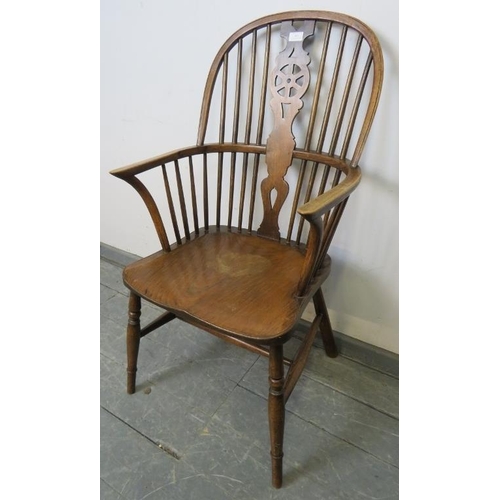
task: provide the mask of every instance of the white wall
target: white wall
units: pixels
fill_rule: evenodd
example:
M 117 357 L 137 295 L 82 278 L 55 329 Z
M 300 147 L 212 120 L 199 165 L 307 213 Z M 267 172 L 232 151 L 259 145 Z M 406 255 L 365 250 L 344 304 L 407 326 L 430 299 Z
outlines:
M 108 174 L 109 170 L 174 149 L 195 144 L 202 92 L 209 66 L 220 45 L 239 27 L 261 16 L 281 11 L 303 9 L 333 10 L 357 17 L 369 25 L 379 37 L 385 57 L 385 79 L 377 116 L 360 164 L 364 175 L 361 185 L 351 197 L 330 252 L 334 262 L 334 270 L 323 288 L 334 328 L 348 335 L 398 353 L 398 30 L 398 0 L 341 0 L 335 1 L 259 0 L 240 2 L 225 0 L 169 2 L 162 0 L 101 0 L 101 242 L 143 256 L 159 249 L 156 234 L 140 198 L 130 186 Z

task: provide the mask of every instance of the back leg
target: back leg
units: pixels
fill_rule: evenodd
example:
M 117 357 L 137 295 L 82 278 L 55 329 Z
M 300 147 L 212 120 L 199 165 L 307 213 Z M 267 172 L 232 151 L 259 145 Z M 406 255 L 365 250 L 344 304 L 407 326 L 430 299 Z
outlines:
M 319 288 L 313 297 L 313 299 L 316 315 L 322 314 L 322 319 L 320 323 L 320 331 L 327 356 L 333 358 L 338 356 L 338 350 L 333 335 L 333 333 L 327 309 L 321 288 Z
M 140 341 L 140 326 L 141 304 L 141 297 L 130 291 L 128 316 L 129 315 L 127 330 L 127 390 L 128 394 L 133 394 L 135 391 L 138 353 Z

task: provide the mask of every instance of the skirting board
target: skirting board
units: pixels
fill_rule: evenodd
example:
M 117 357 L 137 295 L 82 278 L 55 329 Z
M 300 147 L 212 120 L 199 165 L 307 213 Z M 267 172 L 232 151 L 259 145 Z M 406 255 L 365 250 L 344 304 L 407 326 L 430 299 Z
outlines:
M 348 336 L 340 332 L 334 331 L 334 335 L 339 351 L 342 356 L 363 364 L 394 377 L 399 377 L 399 355 Z M 108 245 L 101 242 L 100 247 L 100 257 L 116 265 L 123 267 L 139 259 L 140 257 Z M 308 331 L 310 325 L 306 320 L 301 320 L 298 325 L 296 336 L 300 338 Z M 314 342 L 319 347 L 321 347 L 321 338 L 319 336 Z
M 399 379 L 399 355 L 373 345 L 364 342 L 334 330 L 334 338 L 340 354 L 344 357 L 365 365 L 371 368 Z M 302 319 L 298 325 L 297 331 L 295 336 L 301 338 L 309 331 L 310 323 Z M 322 342 L 319 334 L 313 344 L 318 347 L 322 347 Z

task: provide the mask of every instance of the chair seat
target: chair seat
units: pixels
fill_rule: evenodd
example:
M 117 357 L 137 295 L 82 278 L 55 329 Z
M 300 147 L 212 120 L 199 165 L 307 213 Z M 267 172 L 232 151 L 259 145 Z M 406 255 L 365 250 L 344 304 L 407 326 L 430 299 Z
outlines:
M 203 235 L 169 252 L 161 251 L 127 266 L 124 271 L 124 282 L 132 290 L 154 303 L 186 319 L 241 337 L 265 341 L 285 334 L 293 328 L 303 311 L 303 301 L 296 296 L 298 282 L 305 255 L 296 247 L 286 246 L 275 241 L 254 235 L 228 232 L 216 232 Z

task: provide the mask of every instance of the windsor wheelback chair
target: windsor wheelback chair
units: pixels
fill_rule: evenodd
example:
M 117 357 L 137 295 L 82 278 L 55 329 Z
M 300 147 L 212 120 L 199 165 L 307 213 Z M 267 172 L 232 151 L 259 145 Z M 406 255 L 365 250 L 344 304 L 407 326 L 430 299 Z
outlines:
M 211 66 L 204 92 L 196 146 L 178 150 L 110 172 L 133 186 L 145 202 L 159 238 L 161 250 L 124 268 L 123 281 L 130 290 L 127 333 L 128 393 L 134 393 L 140 338 L 177 317 L 225 340 L 269 358 L 269 420 L 273 487 L 281 488 L 285 405 L 303 370 L 314 339 L 319 329 L 327 356 L 334 357 L 338 354 L 321 286 L 329 274 L 331 263 L 328 250 L 348 199 L 362 178 L 358 164 L 377 108 L 383 77 L 383 56 L 375 33 L 361 21 L 343 14 L 317 11 L 293 11 L 264 17 L 242 27 L 224 43 Z M 293 361 L 283 357 L 283 346 L 290 338 L 308 303 L 313 300 L 316 316 Z M 164 308 L 162 315 L 144 328 L 140 326 L 141 298 Z

